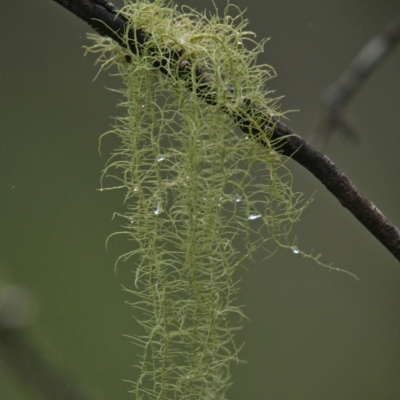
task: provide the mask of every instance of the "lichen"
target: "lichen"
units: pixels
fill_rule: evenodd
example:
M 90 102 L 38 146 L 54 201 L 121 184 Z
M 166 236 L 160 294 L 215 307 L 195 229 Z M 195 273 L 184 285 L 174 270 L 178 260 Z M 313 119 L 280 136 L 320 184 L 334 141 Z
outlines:
M 96 42 L 87 50 L 97 53 L 103 69 L 115 65 L 124 84 L 122 105 L 126 115 L 117 118 L 112 130 L 106 134 L 115 134 L 121 139 L 121 146 L 107 163 L 102 177 L 113 176 L 126 191 L 126 213 L 117 215 L 124 219 L 123 230 L 115 233 L 127 235 L 132 244 L 132 250 L 120 256 L 119 261 L 129 261 L 134 268 L 135 280 L 127 290 L 134 294 L 135 318 L 142 328 L 142 334 L 131 337 L 142 350 L 138 377 L 132 384 L 137 399 L 225 399 L 227 389 L 231 384 L 230 363 L 238 360 L 238 345 L 234 340 L 234 333 L 240 326 L 233 324 L 232 315 L 243 316 L 241 309 L 234 301 L 238 286 L 235 270 L 260 247 L 270 255 L 279 246 L 290 247 L 288 237 L 293 223 L 298 220 L 304 205 L 299 194 L 292 191 L 292 177 L 270 139 L 270 131 L 263 129 L 264 146 L 237 131 L 229 115 L 241 107 L 245 97 L 268 115 L 280 116 L 276 100 L 266 88 L 266 82 L 277 74 L 271 66 L 256 64 L 258 55 L 263 51 L 264 42 L 256 43 L 253 34 L 245 30 L 247 22 L 236 7 L 228 6 L 220 16 L 208 16 L 185 7 L 183 14 L 176 7 L 157 1 L 141 0 L 135 3 L 127 2 L 121 13 L 127 18 L 130 29 L 146 31 L 147 40 L 139 55 L 129 50 L 129 36 L 125 37 L 126 49 L 99 35 L 89 35 Z M 196 70 L 207 71 L 207 91 L 212 92 L 212 102 L 202 94 L 204 80 L 195 74 Z M 172 51 L 180 54 L 178 61 L 168 58 Z M 162 64 L 167 76 L 153 67 Z M 190 73 L 181 78 L 187 62 Z

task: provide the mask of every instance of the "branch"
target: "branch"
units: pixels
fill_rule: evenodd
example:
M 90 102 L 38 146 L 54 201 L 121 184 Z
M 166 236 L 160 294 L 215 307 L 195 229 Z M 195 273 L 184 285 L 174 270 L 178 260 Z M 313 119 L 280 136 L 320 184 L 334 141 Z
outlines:
M 262 129 L 273 130 L 271 139 L 279 143 L 279 151 L 284 155 L 296 161 L 308 170 L 325 185 L 328 190 L 400 261 L 400 230 L 389 221 L 378 209 L 373 203 L 369 201 L 333 162 L 283 123 L 268 115 L 263 115 L 256 105 L 245 99 L 240 110 L 230 114 L 243 131 L 258 138 L 262 136 L 251 124 L 251 120 L 261 121 L 260 125 Z M 112 38 L 122 46 L 126 46 L 124 39 L 127 23 L 123 15 L 118 15 L 115 7 L 104 0 L 54 0 L 85 21 L 100 34 Z M 186 82 L 188 89 L 192 89 L 191 80 L 184 80 L 187 76 L 191 77 L 193 72 L 198 80 L 199 96 L 209 104 L 216 104 L 213 95 L 209 89 L 209 85 L 212 79 L 206 72 L 198 68 L 191 72 L 192 64 L 189 60 L 182 61 L 182 53 L 169 51 L 157 66 L 163 73 L 167 74 L 172 70 L 178 71 L 179 77 Z M 146 42 L 146 33 L 142 30 L 129 30 L 128 35 L 129 49 L 135 54 L 140 55 L 141 46 Z M 176 68 L 166 68 L 167 63 L 176 63 Z
M 349 139 L 353 141 L 357 139 L 357 134 L 355 129 L 351 127 L 344 117 L 344 108 L 365 81 L 370 74 L 389 53 L 400 39 L 400 16 L 397 19 L 389 22 L 382 32 L 371 39 L 361 50 L 356 56 L 350 65 L 347 71 L 342 74 L 337 81 L 331 84 L 324 92 L 322 96 L 323 105 L 326 110 L 324 114 L 317 122 L 316 130 L 317 134 L 324 134 L 328 140 L 335 129 Z
M 0 287 L 0 354 L 1 358 L 16 374 L 20 379 L 30 390 L 40 394 L 42 399 L 55 400 L 90 400 L 90 397 L 76 385 L 72 383 L 70 377 L 66 376 L 47 360 L 43 357 L 43 351 L 35 345 L 26 328 L 30 321 L 31 308 L 31 302 L 29 297 L 23 289 L 16 286 L 6 286 Z

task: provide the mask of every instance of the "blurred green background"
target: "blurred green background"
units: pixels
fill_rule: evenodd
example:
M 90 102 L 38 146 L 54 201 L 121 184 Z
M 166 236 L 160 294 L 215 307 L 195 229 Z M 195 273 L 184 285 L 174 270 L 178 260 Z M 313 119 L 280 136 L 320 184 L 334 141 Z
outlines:
M 106 252 L 105 243 L 107 236 L 119 228 L 118 221 L 110 219 L 115 211 L 123 212 L 123 192 L 98 192 L 100 173 L 110 153 L 119 143 L 108 137 L 103 144 L 101 157 L 97 149 L 99 137 L 122 110 L 115 107 L 119 97 L 104 87 L 118 88 L 121 82 L 104 72 L 95 80 L 94 56 L 83 57 L 87 25 L 52 1 L 3 1 L 0 17 L 1 50 L 0 99 L 0 284 L 14 283 L 27 288 L 35 300 L 38 312 L 31 329 L 31 337 L 48 359 L 98 399 L 130 399 L 130 385 L 122 380 L 133 380 L 138 351 L 123 334 L 131 335 L 135 328 L 132 311 L 123 301 L 133 300 L 121 290 L 121 284 L 132 285 L 132 265 L 121 265 L 116 276 L 113 270 L 115 258 L 130 246 L 124 238 L 112 239 Z M 306 171 L 291 161 L 296 188 L 309 196 L 316 191 L 315 199 L 296 228 L 297 242 L 301 250 L 322 253 L 324 261 L 357 274 L 361 280 L 357 281 L 344 274 L 333 273 L 289 252 L 282 251 L 266 261 L 261 253 L 241 270 L 242 288 L 238 299 L 249 319 L 237 336 L 238 344 L 246 342 L 240 357 L 248 362 L 233 368 L 235 383 L 229 394 L 230 399 L 316 400 L 377 399 L 396 400 L 400 398 L 400 264 Z M 235 2 L 248 10 L 246 15 L 258 38 L 271 37 L 261 61 L 273 65 L 279 76 L 269 84 L 282 96 L 282 110 L 301 110 L 290 114 L 289 125 L 311 142 L 316 142 L 311 130 L 320 114 L 319 98 L 324 88 L 339 76 L 362 46 L 400 12 L 399 1 L 357 0 L 339 1 L 251 0 Z M 348 114 L 360 133 L 360 141 L 356 146 L 336 137 L 326 150 L 327 154 L 394 223 L 400 224 L 399 150 L 400 146 L 400 49 L 399 45 L 373 74 L 351 103 Z M 0 398 L 33 399 L 34 395 L 0 359 Z M 209 0 L 178 1 L 201 10 L 214 8 Z M 222 10 L 226 0 L 216 0 Z

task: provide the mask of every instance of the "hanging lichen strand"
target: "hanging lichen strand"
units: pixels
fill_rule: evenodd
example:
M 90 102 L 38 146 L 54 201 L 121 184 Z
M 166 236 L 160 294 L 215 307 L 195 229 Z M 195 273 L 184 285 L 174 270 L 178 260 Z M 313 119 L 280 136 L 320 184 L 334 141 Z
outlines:
M 142 333 L 133 339 L 142 349 L 139 376 L 133 384 L 137 399 L 225 399 L 227 388 L 231 385 L 230 363 L 237 360 L 238 347 L 234 342 L 235 321 L 242 315 L 240 307 L 232 303 L 238 286 L 233 273 L 253 251 L 268 242 L 286 244 L 286 238 L 292 224 L 299 217 L 298 196 L 291 191 L 291 176 L 268 140 L 268 131 L 263 139 L 268 145 L 264 147 L 251 138 L 235 133 L 233 123 L 226 114 L 239 107 L 244 96 L 267 113 L 277 115 L 274 107 L 276 100 L 269 98 L 264 83 L 276 74 L 270 66 L 255 66 L 256 57 L 263 49 L 263 45 L 253 42 L 251 33 L 244 31 L 246 22 L 235 7 L 228 7 L 221 17 L 208 17 L 185 7 L 183 14 L 161 2 L 139 1 L 135 3 L 128 2 L 121 12 L 128 20 L 130 28 L 146 32 L 146 43 L 138 56 L 105 38 L 91 35 L 96 44 L 88 50 L 98 53 L 104 68 L 115 64 L 126 87 L 120 91 L 124 96 L 125 117 L 119 117 L 111 133 L 120 136 L 122 144 L 107 164 L 103 176 L 114 176 L 126 190 L 126 213 L 118 215 L 126 220 L 123 231 L 114 234 L 126 234 L 131 239 L 132 250 L 119 258 L 134 266 L 135 280 L 129 289 L 135 296 L 135 318 L 142 327 Z M 202 78 L 196 75 L 195 70 L 207 71 L 207 90 L 213 100 L 211 105 L 204 101 Z M 171 52 L 178 52 L 180 59 L 173 61 L 168 58 Z M 166 76 L 154 68 L 162 63 Z M 182 68 L 191 72 L 182 80 Z

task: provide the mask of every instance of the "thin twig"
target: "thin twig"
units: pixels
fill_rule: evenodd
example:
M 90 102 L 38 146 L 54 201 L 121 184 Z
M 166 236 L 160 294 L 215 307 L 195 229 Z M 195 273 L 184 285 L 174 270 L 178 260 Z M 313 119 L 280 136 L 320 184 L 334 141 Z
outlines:
M 337 81 L 331 84 L 324 92 L 322 96 L 322 102 L 325 109 L 323 114 L 316 124 L 316 132 L 319 136 L 323 136 L 324 141 L 328 141 L 334 131 L 338 131 L 348 139 L 353 141 L 357 140 L 358 136 L 355 128 L 351 126 L 344 116 L 345 107 L 371 73 L 390 52 L 400 39 L 400 16 L 386 25 L 383 31 L 371 39 L 361 50 L 356 56 L 350 65 L 347 71 L 342 74 Z
M 264 121 L 259 125 L 270 130 L 273 125 L 272 140 L 279 142 L 279 151 L 284 155 L 290 157 L 308 170 L 325 185 L 328 190 L 400 261 L 400 230 L 387 219 L 373 203 L 369 201 L 333 162 L 283 123 L 268 115 L 260 116 L 260 112 L 255 105 L 248 101 L 244 100 L 243 105 L 236 113 L 231 115 L 243 131 L 253 135 L 257 138 L 262 135 L 250 126 L 249 116 L 256 117 L 257 121 Z M 125 46 L 124 37 L 127 23 L 123 17 L 116 14 L 115 7 L 103 0 L 54 0 L 85 21 L 102 35 L 110 37 L 118 42 L 121 46 Z M 180 62 L 175 69 L 183 80 L 188 76 L 192 76 L 191 71 L 192 63 L 188 60 L 182 61 L 182 53 L 170 51 L 163 59 L 164 61 L 157 66 L 162 72 L 167 74 L 173 68 L 166 68 L 167 63 Z M 201 69 L 196 68 L 194 72 L 199 81 L 198 91 L 202 99 L 210 104 L 214 104 L 213 96 L 207 90 L 209 82 L 213 80 Z M 146 39 L 146 33 L 142 30 L 130 31 L 128 33 L 130 51 L 140 55 L 140 50 Z M 190 79 L 186 85 L 191 89 Z
M 30 300 L 25 293 L 25 290 L 16 286 L 4 286 L 0 288 L 0 358 L 18 377 L 23 382 L 23 386 L 31 392 L 35 392 L 41 396 L 41 398 L 51 400 L 88 400 L 91 398 L 81 390 L 74 382 L 51 363 L 43 356 L 43 352 L 40 348 L 36 346 L 27 328 L 29 324 L 30 316 L 32 305 Z

